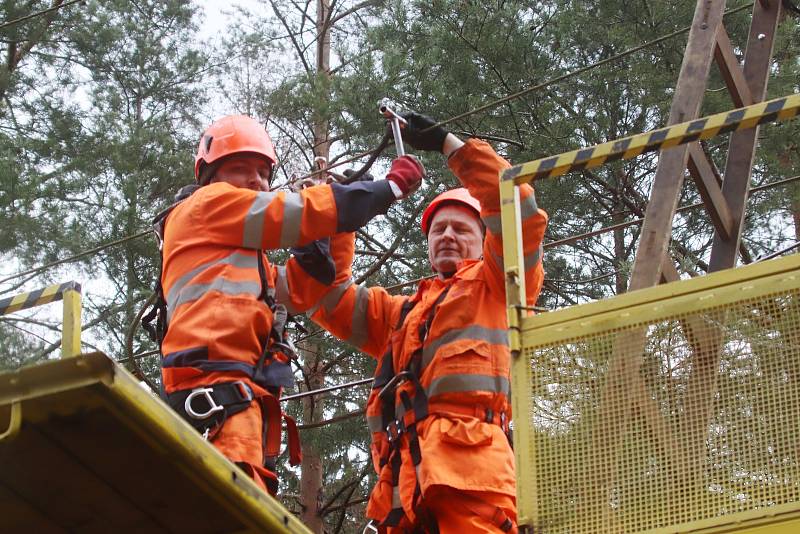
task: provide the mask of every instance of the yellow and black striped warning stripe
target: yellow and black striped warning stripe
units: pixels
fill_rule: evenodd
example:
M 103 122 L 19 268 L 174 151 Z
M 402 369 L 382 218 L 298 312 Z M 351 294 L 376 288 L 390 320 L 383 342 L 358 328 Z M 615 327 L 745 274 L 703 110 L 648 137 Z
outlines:
M 585 148 L 517 165 L 503 171 L 502 180 L 513 180 L 517 185 L 541 178 L 555 177 L 576 170 L 596 167 L 610 161 L 633 158 L 645 152 L 660 150 L 702 139 L 708 139 L 718 135 L 770 122 L 786 120 L 800 114 L 800 93 L 721 113 Z
M 65 292 L 69 290 L 73 290 L 80 293 L 81 287 L 79 283 L 71 281 L 65 283 L 53 285 L 27 293 L 23 293 L 12 297 L 0 300 L 0 315 L 4 315 L 21 310 L 38 306 L 62 299 Z

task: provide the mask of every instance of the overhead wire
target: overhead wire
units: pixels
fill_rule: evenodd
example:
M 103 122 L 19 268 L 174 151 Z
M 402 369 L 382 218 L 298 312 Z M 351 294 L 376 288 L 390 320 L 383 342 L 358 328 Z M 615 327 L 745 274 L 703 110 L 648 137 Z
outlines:
M 521 90 L 468 111 L 441 121 L 423 130 L 427 131 L 493 108 L 531 93 L 543 89 L 594 69 L 619 60 L 647 48 L 651 47 L 688 32 L 692 29 L 688 26 L 624 51 L 618 54 L 548 80 Z M 342 161 L 331 164 L 326 169 L 316 170 L 304 175 L 295 178 L 289 182 L 299 181 L 316 176 L 330 169 L 355 161 L 366 155 L 372 155 L 379 149 L 375 149 Z M 722 17 L 726 17 L 752 7 L 753 1 L 726 11 Z
M 689 26 L 627 50 L 621 53 L 511 94 L 437 123 L 432 128 L 445 125 L 482 112 L 602 66 L 617 61 L 635 53 L 688 32 L 692 28 Z M 149 234 L 147 230 L 88 250 L 67 258 L 59 260 L 0 279 L 1 283 L 32 274 L 37 274 L 55 266 L 76 261 L 84 257 L 98 253 L 104 250 Z M 290 180 L 286 185 L 324 173 L 330 169 L 355 162 L 366 156 L 370 156 L 373 161 L 384 147 L 380 147 L 331 164 L 327 167 Z M 620 228 L 641 223 L 644 219 L 636 219 L 583 234 L 544 244 L 545 249 L 565 244 Z M 343 389 L 347 389 L 372 382 L 373 377 L 348 383 L 318 389 L 282 397 L 281 401 L 293 400 Z M 84 0 L 71 0 L 62 4 L 10 21 L 0 24 L 0 30 L 36 17 L 70 6 Z M 364 414 L 363 409 L 324 421 L 301 426 L 301 428 L 314 428 Z M 791 178 L 751 189 L 752 192 L 796 181 L 800 176 Z M 790 246 L 766 257 L 759 258 L 759 261 L 777 256 L 800 246 L 800 241 Z M 119 361 L 123 362 L 158 353 L 157 349 L 133 355 Z M 753 6 L 752 2 L 724 12 L 725 17 Z M 396 289 L 417 283 L 434 275 L 392 286 L 386 289 Z M 678 212 L 703 206 L 703 202 L 679 208 Z M 788 8 L 798 9 L 785 0 L 784 5 Z M 564 282 L 577 283 L 581 281 L 564 280 Z M 611 273 L 592 280 L 614 275 Z
M 84 257 L 95 254 L 104 250 L 132 240 L 140 238 L 145 236 L 151 234 L 152 230 L 147 230 L 139 233 L 127 236 L 119 239 L 93 248 L 79 253 L 70 257 L 48 263 L 44 265 L 16 273 L 0 280 L 0 284 L 7 282 L 14 279 L 32 274 L 37 274 L 55 266 L 76 261 Z
M 692 28 L 689 26 L 627 50 L 621 53 L 551 79 L 489 103 L 469 111 L 442 121 L 431 127 L 445 125 L 455 121 L 492 108 L 520 97 L 563 81 L 591 70 L 618 60 L 687 32 Z M 312 178 L 331 169 L 350 163 L 355 162 L 366 156 L 370 156 L 371 161 L 375 159 L 385 143 L 382 141 L 381 145 L 376 149 L 363 152 L 346 159 L 332 163 L 325 168 L 313 171 L 307 174 L 295 177 L 280 186 L 284 187 L 308 178 Z M 103 246 L 87 251 L 76 256 L 48 264 L 44 266 L 15 274 L 0 280 L 0 284 L 34 272 L 40 272 L 53 266 L 74 261 L 86 255 L 107 248 Z M 752 2 L 726 11 L 723 16 L 728 16 L 753 6 Z M 147 235 L 148 232 L 143 232 L 107 245 L 113 246 L 129 239 L 134 239 Z
M 12 20 L 0 24 L 0 31 L 6 28 L 26 21 L 70 6 L 77 3 L 85 1 L 86 0 L 70 0 L 58 5 Z
M 598 67 L 617 61 L 642 50 L 661 43 L 690 31 L 691 25 L 624 51 L 616 55 L 594 63 L 511 94 L 471 110 L 437 123 L 425 130 L 428 130 L 445 125 L 470 116 L 493 108 L 510 101 L 555 84 Z M 753 2 L 740 6 L 724 12 L 723 18 L 753 6 Z

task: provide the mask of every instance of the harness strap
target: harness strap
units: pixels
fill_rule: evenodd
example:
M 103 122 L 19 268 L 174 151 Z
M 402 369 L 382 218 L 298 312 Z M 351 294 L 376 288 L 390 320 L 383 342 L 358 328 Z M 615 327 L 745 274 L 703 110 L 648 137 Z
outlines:
M 264 453 L 265 457 L 270 458 L 277 457 L 280 453 L 281 427 L 282 413 L 278 399 L 275 395 L 268 394 L 260 398 L 263 415 L 265 422 L 264 435 Z
M 177 391 L 164 397 L 170 407 L 202 434 L 210 439 L 219 432 L 227 418 L 247 409 L 254 398 L 254 394 L 251 388 L 245 383 L 241 381 L 216 384 L 211 386 Z
M 284 412 L 282 415 L 286 424 L 289 455 L 290 465 L 295 466 L 299 465 L 302 461 L 302 452 L 300 439 L 297 424 L 294 418 Z
M 446 297 L 451 287 L 447 286 L 434 302 L 428 316 L 418 329 L 420 347 L 413 353 L 405 370 L 400 373 L 394 373 L 378 395 L 382 397 L 382 414 L 384 421 L 394 421 L 386 425 L 390 447 L 388 452 L 391 463 L 393 492 L 397 493 L 401 463 L 401 456 L 399 450 L 399 434 L 405 431 L 409 434 L 409 449 L 414 467 L 417 469 L 422 460 L 420 444 L 415 422 L 420 421 L 428 416 L 428 399 L 419 379 L 423 348 L 439 306 Z M 400 398 L 405 410 L 414 414 L 414 421 L 406 425 L 394 418 L 394 392 L 402 377 L 412 381 L 415 387 L 413 398 L 405 391 L 400 391 Z M 389 514 L 379 524 L 383 526 L 396 526 L 405 514 L 402 507 L 393 507 Z M 417 477 L 412 502 L 412 508 L 416 508 L 421 495 L 421 487 Z M 401 321 L 396 328 L 401 327 L 405 317 L 401 317 Z M 393 435 L 392 426 L 397 433 Z

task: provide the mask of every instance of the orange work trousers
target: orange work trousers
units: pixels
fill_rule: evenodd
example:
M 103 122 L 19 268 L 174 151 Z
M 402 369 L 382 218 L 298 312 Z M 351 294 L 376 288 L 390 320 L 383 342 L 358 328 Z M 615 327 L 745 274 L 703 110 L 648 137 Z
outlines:
M 264 466 L 265 437 L 261 405 L 258 399 L 254 399 L 249 407 L 227 419 L 218 433 L 212 438 L 211 443 L 230 460 L 235 463 L 241 468 L 266 492 L 275 495 L 277 488 L 277 474 Z
M 439 534 L 504 533 L 491 515 L 484 510 L 477 514 L 475 502 L 479 501 L 491 507 L 500 508 L 516 527 L 516 511 L 515 498 L 509 495 L 493 492 L 471 491 L 465 491 L 442 485 L 436 485 L 428 488 L 422 501 L 422 505 L 427 512 L 428 517 L 435 519 Z M 415 531 L 413 527 L 402 526 L 390 527 L 385 531 L 389 534 L 407 534 Z M 435 531 L 418 518 L 416 528 L 422 527 L 425 533 L 431 534 Z

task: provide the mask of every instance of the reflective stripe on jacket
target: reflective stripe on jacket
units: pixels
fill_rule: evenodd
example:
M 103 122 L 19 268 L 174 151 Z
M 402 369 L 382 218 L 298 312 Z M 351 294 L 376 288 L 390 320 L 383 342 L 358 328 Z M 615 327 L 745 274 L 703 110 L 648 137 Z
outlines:
M 167 218 L 164 231 L 162 284 L 167 306 L 168 328 L 162 347 L 164 356 L 163 382 L 166 393 L 230 380 L 232 375 L 247 374 L 244 368 L 257 363 L 272 326 L 272 313 L 263 298 L 268 295 L 285 305 L 290 313 L 300 313 L 313 305 L 328 288 L 308 274 L 291 258 L 284 267 L 273 267 L 266 259 L 262 250 L 303 245 L 342 231 L 353 231 L 377 214 L 387 210 L 394 197 L 386 181 L 343 186 L 335 184 L 312 187 L 299 192 L 258 192 L 222 183 L 206 185 L 174 208 Z M 260 256 L 267 287 L 263 288 L 259 269 Z M 231 368 L 230 362 L 242 364 L 241 373 Z
M 493 421 L 500 412 L 509 415 L 510 361 L 508 346 L 501 236 L 499 232 L 499 172 L 509 166 L 487 143 L 472 139 L 451 156 L 447 164 L 482 206 L 481 217 L 487 228 L 482 260 L 465 260 L 451 278 L 423 281 L 411 299 L 415 304 L 402 324 L 395 330 L 406 297 L 389 295 L 383 288 L 356 286 L 348 278 L 354 247 L 353 236 L 336 236 L 330 247 L 336 262 L 337 278 L 331 290 L 313 311 L 312 319 L 337 336 L 379 359 L 378 379 L 389 363 L 380 357 L 390 348 L 394 373 L 406 368 L 413 353 L 420 347 L 419 328 L 432 311 L 432 307 L 442 293 L 449 290 L 436 312 L 424 345 L 420 381 L 428 397 L 430 416 L 417 425 L 422 461 L 416 472 L 410 457 L 407 434 L 399 436 L 402 464 L 398 480 L 392 480 L 392 466 L 380 464 L 388 444 L 377 395 L 372 395 L 367 408 L 367 420 L 374 437 L 373 459 L 380 478 L 372 494 L 366 515 L 381 520 L 401 505 L 407 515 L 413 515 L 413 492 L 418 479 L 423 495 L 427 487 L 438 484 L 460 489 L 515 494 L 513 453 L 500 425 L 486 422 L 486 412 Z M 534 304 L 542 285 L 541 244 L 548 217 L 537 206 L 531 186 L 521 187 L 527 303 Z M 398 387 L 394 401 L 397 418 L 408 415 L 400 400 L 403 392 L 413 397 L 414 385 L 407 381 Z M 464 410 L 447 409 L 454 405 L 464 406 Z

